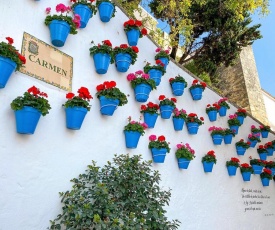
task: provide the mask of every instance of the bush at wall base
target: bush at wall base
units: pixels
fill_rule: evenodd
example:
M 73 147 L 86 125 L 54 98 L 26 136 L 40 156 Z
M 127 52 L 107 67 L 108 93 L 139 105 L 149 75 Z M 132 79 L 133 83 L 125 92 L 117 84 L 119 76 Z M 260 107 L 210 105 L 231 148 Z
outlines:
M 97 1 L 97 3 L 96 3 L 98 8 L 100 19 L 101 21 L 105 23 L 109 22 L 112 17 L 114 17 L 115 9 L 115 8 L 114 4 L 109 1 Z
M 69 129 L 75 130 L 79 130 L 81 127 L 85 117 L 88 111 L 86 108 L 82 107 L 67 107 L 69 108 L 65 108 L 66 116 L 66 127 Z

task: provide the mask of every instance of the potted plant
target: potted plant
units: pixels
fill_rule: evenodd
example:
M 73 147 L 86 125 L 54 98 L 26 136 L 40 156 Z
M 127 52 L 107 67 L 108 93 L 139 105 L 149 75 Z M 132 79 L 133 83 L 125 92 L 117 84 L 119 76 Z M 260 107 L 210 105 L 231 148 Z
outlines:
M 275 162 L 273 161 L 266 161 L 265 166 L 265 168 L 270 169 L 272 172 L 272 176 L 274 176 L 275 174 Z
M 96 12 L 95 5 L 94 5 L 91 3 L 95 1 L 93 0 L 70 0 L 72 4 L 72 6 L 71 7 L 74 13 L 80 16 L 80 28 L 85 28 L 89 20 L 93 15 L 94 14 L 95 16 Z
M 169 81 L 170 84 L 172 88 L 173 95 L 178 96 L 179 96 L 183 95 L 184 91 L 185 90 L 183 89 L 187 87 L 187 83 L 183 77 L 179 75 L 174 78 L 170 78 Z
M 242 138 L 241 140 L 235 143 L 236 149 L 238 155 L 244 155 L 246 151 L 246 149 L 247 149 L 249 148 L 251 143 L 248 141 L 249 142 L 244 142 L 244 141 Z
M 108 40 L 103 40 L 102 42 L 102 46 L 101 44 L 95 45 L 94 41 L 90 42 L 94 45 L 88 50 L 90 51 L 90 55 L 93 57 L 95 69 L 98 74 L 103 74 L 107 73 L 108 69 L 110 63 L 114 63 L 114 56 L 113 52 L 112 43 Z
M 94 99 L 93 98 L 90 94 L 89 90 L 85 87 L 82 87 L 78 89 L 78 93 L 77 97 L 74 93 L 71 92 L 65 95 L 68 100 L 62 105 L 65 107 L 66 117 L 66 126 L 68 129 L 79 130 L 81 127 L 84 119 L 88 111 L 90 111 L 90 107 L 89 103 L 90 99 Z
M 240 160 L 238 158 L 232 157 L 231 160 L 227 161 L 226 160 L 226 165 L 228 172 L 229 176 L 234 176 L 236 175 L 236 171 L 239 166 L 240 168 Z
M 232 138 L 235 137 L 235 131 L 228 128 L 225 128 L 224 131 L 224 144 L 231 144 L 232 142 Z
M 248 135 L 248 140 L 249 140 L 251 144 L 250 143 L 250 147 L 254 148 L 258 142 L 261 142 L 260 137 L 259 139 L 260 134 L 252 134 L 254 133 Z
M 157 60 L 156 63 L 156 65 L 150 65 L 150 63 L 147 63 L 144 67 L 144 72 L 148 74 L 149 74 L 151 80 L 152 78 L 155 82 L 157 87 L 160 84 L 161 80 L 161 78 L 166 72 L 164 68 L 164 64 L 159 60 Z
M 127 72 L 127 71 L 129 68 L 130 64 L 134 64 L 136 62 L 137 58 L 137 54 L 139 51 L 138 47 L 134 46 L 130 47 L 126 44 L 122 44 L 118 47 L 115 47 L 114 50 L 114 54 L 116 67 L 117 71 L 122 72 Z
M 187 169 L 191 160 L 193 160 L 195 157 L 195 152 L 190 146 L 187 142 L 186 144 L 178 144 L 176 145 L 177 149 L 175 154 L 178 161 L 178 167 L 181 169 Z
M 251 175 L 253 173 L 253 169 L 249 164 L 245 163 L 244 163 L 240 165 L 240 170 L 244 181 L 250 181 Z
M 165 136 L 162 135 L 157 138 L 156 135 L 150 135 L 149 138 L 150 141 L 148 147 L 151 151 L 153 157 L 153 161 L 156 163 L 164 163 L 165 157 L 167 152 L 169 153 L 170 151 L 169 142 L 167 142 Z
M 165 119 L 169 119 L 170 118 L 173 111 L 176 106 L 175 104 L 177 101 L 177 99 L 175 98 L 166 98 L 166 96 L 164 95 L 160 95 L 159 98 L 160 103 L 159 103 L 161 118 Z
M 213 166 L 215 162 L 216 165 L 217 160 L 215 154 L 216 153 L 212 150 L 210 150 L 206 155 L 202 157 L 202 161 L 204 169 L 204 172 L 212 172 Z
M 174 129 L 175 131 L 179 131 L 183 129 L 184 121 L 186 120 L 187 116 L 186 111 L 184 109 L 178 110 L 180 109 L 176 108 L 173 111 L 173 123 Z
M 108 0 L 97 0 L 96 3 L 96 7 L 98 8 L 99 12 L 100 20 L 105 23 L 109 22 L 112 17 L 115 17 L 115 11 L 116 13 L 115 5 L 112 1 Z
M 160 60 L 164 65 L 164 69 L 166 70 L 168 63 L 169 65 L 170 56 L 169 54 L 171 49 L 169 46 L 168 49 L 165 50 L 161 48 L 158 48 L 155 50 L 157 54 L 155 56 L 155 60 Z
M 264 170 L 263 168 L 263 171 L 260 175 L 263 187 L 264 186 L 269 186 L 270 179 L 271 181 L 272 179 L 272 171 L 269 169 L 265 168 Z
M 271 143 L 273 142 L 267 142 L 264 146 L 267 151 L 267 156 L 273 156 L 274 148 L 273 144 Z
M 23 96 L 19 96 L 12 101 L 11 105 L 11 109 L 15 111 L 16 127 L 17 133 L 22 134 L 34 134 L 37 125 L 40 117 L 41 115 L 44 116 L 49 113 L 49 111 L 51 108 L 49 103 L 47 99 L 47 94 L 43 92 L 41 92 L 37 87 L 33 86 L 27 90 L 28 91 L 23 94 Z
M 189 134 L 193 135 L 197 134 L 198 130 L 200 125 L 204 124 L 204 118 L 202 117 L 198 118 L 197 114 L 195 113 L 189 113 L 187 116 L 185 121 L 186 123 Z
M 156 85 L 154 81 L 151 79 L 149 79 L 149 75 L 144 73 L 142 70 L 139 70 L 134 73 L 131 73 L 127 75 L 127 80 L 130 81 L 131 85 L 131 86 L 134 90 L 135 94 L 135 97 L 136 101 L 141 102 L 145 102 L 148 100 L 151 90 L 156 89 Z
M 130 115 L 128 118 L 128 123 L 124 128 L 125 140 L 126 144 L 126 148 L 136 148 L 139 140 L 140 136 L 143 136 L 145 132 L 145 129 L 148 127 L 146 123 L 136 122 L 138 121 L 132 121 Z
M 0 88 L 4 88 L 12 73 L 15 71 L 19 70 L 26 62 L 26 61 L 25 57 L 20 54 L 16 48 L 12 45 L 14 41 L 11 37 L 6 37 L 7 42 L 9 43 L 3 42 L 0 43 L 0 73 L 1 71 L 0 78 Z
M 224 129 L 220 127 L 217 127 L 213 126 L 211 127 L 207 130 L 211 132 L 211 134 L 214 145 L 221 145 L 222 141 L 224 137 Z
M 202 92 L 205 90 L 206 86 L 207 86 L 205 82 L 201 82 L 195 79 L 190 87 L 189 90 L 191 94 L 193 100 L 201 100 L 202 96 Z
M 245 119 L 247 115 L 247 111 L 245 109 L 239 108 L 235 114 L 237 115 L 237 119 L 239 120 L 241 125 L 242 125 L 244 121 L 244 117 Z
M 72 11 L 70 6 L 67 7 L 63 4 L 61 3 L 56 6 L 56 12 L 61 14 L 57 15 L 58 14 L 52 15 L 53 16 L 49 15 L 45 18 L 45 25 L 49 26 L 50 31 L 51 41 L 54 46 L 60 47 L 64 46 L 66 40 L 69 34 L 77 34 L 77 30 L 76 29 L 80 27 L 80 16 L 76 14 L 75 14 L 73 19 L 72 16 L 68 15 L 68 13 Z M 46 10 L 46 13 L 49 14 L 51 10 L 52 9 L 48 7 Z M 63 13 L 67 13 L 64 16 Z
M 262 138 L 267 138 L 268 137 L 268 133 L 271 131 L 270 126 L 262 125 L 259 126 L 261 132 Z
M 216 103 L 215 103 L 211 106 L 209 103 L 206 108 L 206 112 L 209 118 L 209 119 L 211 122 L 216 121 L 217 117 L 217 114 L 220 108 L 220 106 Z
M 255 174 L 259 174 L 261 173 L 266 161 L 264 161 L 260 159 L 252 159 L 252 157 L 249 157 L 250 161 L 250 165 L 252 166 L 254 173 Z
M 230 107 L 228 103 L 227 104 L 228 99 L 227 98 L 223 98 L 218 101 L 218 105 L 220 106 L 219 111 L 218 111 L 220 116 L 222 117 L 226 116 L 227 110 L 228 109 L 230 109 Z
M 141 111 L 139 112 L 143 113 L 144 117 L 144 122 L 147 124 L 148 128 L 154 128 L 157 118 L 159 114 L 158 112 L 159 108 L 159 105 L 157 104 L 151 103 L 153 102 L 148 102 L 147 105 L 141 105 Z
M 239 126 L 241 126 L 240 122 L 237 118 L 237 115 L 235 114 L 233 115 L 229 115 L 229 118 L 227 122 L 230 128 L 230 129 L 235 131 L 235 134 L 238 134 Z
M 143 37 L 147 35 L 147 30 L 143 25 L 142 21 L 138 20 L 130 19 L 128 21 L 124 22 L 124 30 L 127 36 L 128 44 L 131 46 L 136 46 L 138 42 L 138 39 Z
M 258 129 L 255 125 L 251 125 L 251 132 L 254 134 L 260 134 L 261 131 L 259 127 Z
M 98 99 L 99 97 L 100 103 L 100 111 L 102 115 L 112 116 L 117 107 L 118 106 L 122 106 L 128 103 L 127 97 L 124 93 L 120 91 L 120 89 L 116 87 L 116 82 L 114 81 L 106 81 L 102 84 L 99 84 L 96 88 L 97 92 L 96 95 Z
M 266 150 L 264 145 L 259 145 L 259 148 L 258 146 L 257 151 L 261 160 L 266 160 L 267 158 L 267 150 Z

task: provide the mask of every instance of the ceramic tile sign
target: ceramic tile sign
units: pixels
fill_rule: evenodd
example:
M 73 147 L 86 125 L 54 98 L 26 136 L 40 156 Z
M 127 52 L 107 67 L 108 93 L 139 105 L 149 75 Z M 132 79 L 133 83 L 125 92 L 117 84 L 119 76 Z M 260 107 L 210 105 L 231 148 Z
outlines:
M 57 87 L 67 91 L 71 91 L 72 86 L 73 66 L 73 58 L 54 47 L 25 32 L 24 32 L 23 36 L 22 47 L 22 53 L 26 58 L 26 62 L 25 67 L 20 69 L 20 72 L 40 80 Z

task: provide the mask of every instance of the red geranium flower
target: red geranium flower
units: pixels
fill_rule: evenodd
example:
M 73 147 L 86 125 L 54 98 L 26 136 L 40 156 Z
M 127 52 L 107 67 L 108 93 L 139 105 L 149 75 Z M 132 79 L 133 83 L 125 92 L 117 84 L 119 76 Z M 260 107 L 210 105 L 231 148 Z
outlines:
M 105 89 L 105 86 L 102 84 L 98 85 L 96 88 L 97 92 L 98 92 Z
M 9 44 L 13 44 L 14 41 L 13 40 L 11 37 L 6 37 L 6 41 L 7 39 Z
M 147 35 L 148 33 L 146 28 L 142 28 L 141 31 L 142 36 L 143 35 Z
M 126 44 L 122 44 L 121 43 L 120 48 L 128 48 L 128 45 Z
M 136 53 L 140 52 L 139 51 L 138 47 L 134 46 L 131 47 L 134 52 Z
M 67 99 L 71 99 L 76 95 L 74 93 L 70 92 L 71 93 L 67 93 L 66 96 Z
M 159 100 L 163 100 L 167 97 L 164 95 L 160 95 L 159 98 Z
M 141 105 L 141 110 L 146 110 L 146 105 Z
M 171 98 L 171 102 L 172 100 L 175 104 L 177 101 L 177 99 L 175 98 Z
M 142 26 L 142 22 L 138 20 L 136 20 L 135 23 L 135 25 L 139 27 L 140 26 Z
M 158 141 L 162 141 L 160 142 L 165 141 L 165 137 L 162 135 L 158 137 Z
M 108 46 L 112 47 L 112 43 L 108 40 L 104 40 L 103 43 L 104 44 Z

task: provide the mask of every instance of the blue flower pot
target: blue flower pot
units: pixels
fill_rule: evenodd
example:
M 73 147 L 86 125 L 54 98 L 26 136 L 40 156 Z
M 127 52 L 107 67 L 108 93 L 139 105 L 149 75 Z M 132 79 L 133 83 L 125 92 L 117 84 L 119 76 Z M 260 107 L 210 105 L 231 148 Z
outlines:
M 174 107 L 169 105 L 161 105 L 160 108 L 160 112 L 161 118 L 166 119 L 170 119 L 171 115 L 173 111 Z
M 237 118 L 242 126 L 243 123 L 244 121 L 244 116 L 237 116 Z
M 213 167 L 214 163 L 215 162 L 208 162 L 204 161 L 203 164 L 204 172 L 212 172 Z
M 141 133 L 136 131 L 124 131 L 126 144 L 126 148 L 136 148 L 138 144 L 139 139 L 141 135 Z
M 177 131 L 181 131 L 183 128 L 184 123 L 184 119 L 183 118 L 179 118 L 173 117 L 173 122 L 174 130 Z
M 49 25 L 51 40 L 52 44 L 57 47 L 61 47 L 64 46 L 66 40 L 70 32 L 70 26 L 67 22 L 59 20 L 53 20 Z
M 181 169 L 187 169 L 189 165 L 190 161 L 191 160 L 187 160 L 186 158 L 178 158 L 178 167 Z
M 127 72 L 132 61 L 132 60 L 131 56 L 127 53 L 120 53 L 115 56 L 115 58 L 116 68 L 118 72 Z
M 251 172 L 242 172 L 241 175 L 242 173 L 243 181 L 250 181 L 251 176 Z
M 249 140 L 250 142 L 250 147 L 254 148 L 258 142 L 256 141 L 258 140 Z
M 246 151 L 246 148 L 245 148 L 241 146 L 236 146 L 237 155 L 244 155 Z
M 140 36 L 140 31 L 136 29 L 132 29 L 126 32 L 128 43 L 131 46 L 137 46 L 138 40 Z
M 224 136 L 224 144 L 231 144 L 232 142 L 233 135 L 232 134 L 228 134 Z
M 156 60 L 160 60 L 164 65 L 164 66 L 165 71 L 169 62 L 169 59 L 164 57 L 163 58 L 159 58 Z
M 110 21 L 110 19 L 111 19 L 115 8 L 113 4 L 108 2 L 102 2 L 98 7 L 99 12 L 100 20 L 105 23 Z
M 272 172 L 272 176 L 274 176 L 275 174 L 275 168 L 271 168 L 267 167 L 266 168 L 271 170 Z
M 117 99 L 113 99 L 107 98 L 104 96 L 100 96 L 99 101 L 100 99 L 100 111 L 102 115 L 112 116 L 118 105 L 119 104 L 119 100 Z
M 228 109 L 224 106 L 221 106 L 219 110 L 218 111 L 220 116 L 222 117 L 226 116 L 227 110 Z
M 213 144 L 216 145 L 221 145 L 223 139 L 223 135 L 215 134 L 216 135 L 212 135 Z
M 194 88 L 190 90 L 191 95 L 193 100 L 201 100 L 202 96 L 203 89 L 199 87 L 195 88 Z
M 268 133 L 270 132 L 266 131 L 261 131 L 261 134 L 262 138 L 267 138 L 268 137 Z
M 261 178 L 262 184 L 264 186 L 269 186 L 269 184 L 270 180 L 267 178 Z
M 238 134 L 239 126 L 235 125 L 231 126 L 230 125 L 230 130 L 233 130 L 231 131 L 235 130 L 235 134 Z
M 2 56 L 0 56 L 0 88 L 4 88 L 12 73 L 13 73 L 17 66 L 17 64 L 9 58 L 6 58 Z
M 99 74 L 103 74 L 107 73 L 108 69 L 111 59 L 110 55 L 109 54 L 97 53 L 94 56 L 93 54 L 94 64 L 95 68 L 97 73 Z
M 81 127 L 84 119 L 86 115 L 88 110 L 86 108 L 82 107 L 67 107 L 69 108 L 65 108 L 66 116 L 66 127 L 69 129 L 75 130 L 79 130 Z
M 160 84 L 162 75 L 162 71 L 161 71 L 157 69 L 152 69 L 148 71 L 148 73 L 151 80 L 152 78 L 155 82 L 157 87 L 159 84 Z
M 17 133 L 22 134 L 34 134 L 36 128 L 41 115 L 41 112 L 38 110 L 32 107 L 26 106 L 24 106 L 22 110 L 19 110 L 15 111 L 16 127 Z
M 255 172 L 253 173 L 258 175 L 262 172 L 263 166 L 257 165 L 251 165 L 254 171 Z
M 236 175 L 237 167 L 235 166 L 227 166 L 227 168 L 229 176 L 235 176 Z
M 267 158 L 267 153 L 268 152 L 259 154 L 260 159 L 262 160 L 266 160 Z
M 196 135 L 198 131 L 199 127 L 199 124 L 194 122 L 189 122 L 191 123 L 186 123 L 188 131 L 188 133 L 192 135 Z
M 135 96 L 136 101 L 141 102 L 146 102 L 148 100 L 149 96 L 150 93 L 152 89 L 150 85 L 146 84 L 140 84 L 138 85 L 134 88 Z
M 89 20 L 92 16 L 93 14 L 91 13 L 93 13 L 91 9 L 86 5 L 80 4 L 79 4 L 72 10 L 74 10 L 74 14 L 78 14 L 80 17 L 80 24 L 81 22 L 80 28 L 85 28 Z
M 184 92 L 185 84 L 186 83 L 179 82 L 175 82 L 171 84 L 173 95 L 178 96 L 182 96 Z
M 158 149 L 154 148 L 151 149 L 153 160 L 153 162 L 158 163 L 164 163 L 165 158 L 167 151 L 167 149 L 165 148 Z
M 158 117 L 158 114 L 151 114 L 146 112 L 142 114 L 144 115 L 144 121 L 148 126 L 148 128 L 154 128 L 156 121 Z
M 266 150 L 268 151 L 267 156 L 273 156 L 274 149 L 272 148 L 267 148 Z
M 211 122 L 216 121 L 217 117 L 217 111 L 213 110 L 214 111 L 210 111 L 206 114 L 208 114 L 209 119 Z

